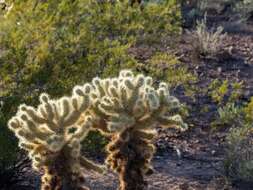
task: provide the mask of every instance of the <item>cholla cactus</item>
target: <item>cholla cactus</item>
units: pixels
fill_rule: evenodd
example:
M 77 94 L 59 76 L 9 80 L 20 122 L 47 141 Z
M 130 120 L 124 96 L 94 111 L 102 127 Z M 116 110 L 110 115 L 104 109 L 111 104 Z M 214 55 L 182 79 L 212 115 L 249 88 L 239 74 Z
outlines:
M 52 190 L 65 189 L 69 190 L 86 189 L 83 185 L 84 179 L 82 175 L 82 170 L 85 169 L 102 172 L 102 167 L 95 164 L 80 155 L 80 142 L 87 134 L 90 128 L 91 118 L 87 116 L 86 111 L 90 106 L 89 92 L 90 88 L 88 85 L 84 89 L 83 96 L 79 96 L 74 90 L 73 96 L 69 97 L 64 97 L 58 100 L 51 100 L 47 94 L 42 94 L 40 97 L 40 104 L 37 109 L 30 106 L 24 105 L 20 106 L 16 116 L 9 121 L 9 127 L 19 139 L 19 146 L 23 149 L 29 152 L 29 156 L 32 160 L 33 168 L 39 171 L 41 170 L 45 173 L 42 177 L 42 190 Z
M 112 140 L 107 147 L 107 151 L 109 152 L 106 162 L 113 170 L 119 173 L 120 179 L 120 190 L 145 190 L 147 185 L 144 179 L 144 175 L 152 172 L 150 162 L 155 151 L 152 141 L 156 135 L 155 127 L 159 124 L 165 127 L 178 126 L 182 129 L 186 129 L 188 127 L 183 122 L 180 116 L 174 114 L 180 106 L 179 100 L 169 94 L 168 87 L 165 83 L 160 83 L 158 90 L 153 87 L 152 78 L 141 75 L 134 76 L 133 72 L 125 70 L 120 73 L 119 78 L 100 79 L 96 77 L 93 81 L 94 90 L 91 94 L 93 101 L 93 116 L 97 118 L 94 126 L 106 134 L 112 135 Z

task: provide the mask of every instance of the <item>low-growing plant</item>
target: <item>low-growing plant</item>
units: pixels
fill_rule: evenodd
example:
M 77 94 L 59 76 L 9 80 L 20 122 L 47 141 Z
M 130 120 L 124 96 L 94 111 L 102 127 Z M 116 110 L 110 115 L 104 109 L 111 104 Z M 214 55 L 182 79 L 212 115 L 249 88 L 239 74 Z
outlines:
M 212 126 L 214 127 L 221 126 L 225 126 L 234 127 L 242 124 L 243 118 L 242 108 L 240 106 L 236 106 L 235 103 L 227 103 L 225 106 L 221 107 L 218 108 L 218 117 L 213 123 L 212 121 Z
M 211 97 L 214 102 L 219 104 L 220 105 L 224 105 L 228 103 L 234 103 L 238 101 L 242 94 L 243 82 L 230 82 L 227 80 L 223 80 L 223 81 L 216 79 L 212 81 L 208 87 L 208 93 Z
M 242 106 L 240 116 L 233 119 L 234 123 L 228 134 L 227 138 L 227 142 L 228 146 L 226 152 L 226 157 L 224 163 L 225 171 L 227 176 L 233 181 L 240 181 L 250 183 L 252 184 L 253 178 L 253 147 L 252 149 L 253 141 L 253 126 L 252 122 L 253 114 L 252 109 L 253 111 L 253 97 L 250 102 L 246 106 Z
M 253 142 L 252 129 L 253 125 L 248 125 L 244 126 L 240 126 L 239 128 L 232 128 L 227 138 L 228 146 L 226 153 L 226 158 L 224 163 L 226 175 L 232 180 L 236 181 L 251 182 L 252 184 L 253 178 L 253 147 L 252 149 Z
M 228 80 L 221 81 L 217 79 L 213 80 L 210 84 L 208 88 L 209 88 L 209 93 L 213 101 L 219 104 L 222 104 L 224 99 L 227 94 L 229 90 L 229 85 Z
M 155 148 L 152 142 L 156 136 L 156 132 L 155 128 L 158 124 L 164 127 L 180 127 L 183 131 L 188 127 L 182 120 L 180 116 L 175 114 L 180 107 L 179 101 L 174 97 L 169 94 L 167 83 L 160 83 L 158 89 L 154 89 L 152 78 L 140 74 L 136 76 L 130 71 L 126 70 L 120 72 L 119 77 L 102 79 L 98 78 L 93 79 L 92 84 L 94 91 L 91 96 L 94 102 L 90 112 L 95 122 L 93 125 L 94 128 L 99 130 L 106 135 L 111 136 L 111 140 L 107 147 L 108 155 L 106 162 L 111 168 L 119 174 L 120 182 L 119 190 L 144 190 L 148 186 L 144 179 L 144 175 L 152 172 L 152 167 L 150 163 L 155 150 Z M 81 95 L 83 86 L 79 86 L 80 92 L 75 91 Z
M 253 97 L 251 97 L 251 99 L 249 103 L 248 102 L 247 106 L 244 107 L 245 118 L 248 123 L 252 123 L 253 121 Z
M 204 19 L 200 21 L 197 21 L 197 23 L 196 30 L 192 31 L 187 31 L 188 35 L 189 35 L 193 38 L 190 42 L 193 48 L 194 53 L 200 56 L 208 57 L 211 56 L 211 57 L 215 56 L 222 50 L 222 46 L 226 37 L 226 33 L 223 32 L 223 27 L 219 26 L 218 28 L 214 28 L 208 29 L 207 25 L 206 14 L 204 18 Z
M 83 186 L 84 179 L 83 174 L 83 169 L 90 170 L 94 170 L 101 173 L 104 169 L 98 165 L 93 163 L 80 154 L 82 139 L 86 136 L 89 131 L 92 119 L 85 114 L 91 103 L 89 94 L 91 89 L 88 85 L 86 85 L 81 97 L 74 91 L 72 97 L 63 97 L 57 100 L 50 99 L 47 94 L 42 94 L 40 97 L 40 104 L 36 110 L 33 106 L 21 105 L 15 117 L 12 118 L 9 122 L 9 127 L 15 134 L 19 141 L 19 147 L 27 151 L 32 161 L 33 168 L 38 171 L 43 171 L 41 190 L 47 190 L 66 189 L 70 190 L 83 189 L 88 189 Z
M 227 80 L 222 81 L 217 79 L 214 79 L 210 84 L 208 88 L 208 93 L 211 97 L 213 102 L 217 105 L 217 116 L 213 122 L 211 123 L 212 127 L 217 128 L 218 126 L 222 126 L 233 127 L 238 125 L 242 125 L 242 123 L 244 119 L 243 105 L 239 101 L 242 94 L 243 82 L 230 82 Z

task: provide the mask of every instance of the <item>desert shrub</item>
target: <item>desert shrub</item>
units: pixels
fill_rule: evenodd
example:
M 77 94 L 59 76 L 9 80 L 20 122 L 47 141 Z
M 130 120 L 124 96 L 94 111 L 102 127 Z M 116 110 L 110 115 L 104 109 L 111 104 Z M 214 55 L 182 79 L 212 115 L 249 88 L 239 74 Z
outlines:
M 1 51 L 0 58 L 0 74 L 2 81 L 0 85 L 5 89 L 5 95 L 10 96 L 14 96 L 21 101 L 32 100 L 42 91 L 47 90 L 50 94 L 60 96 L 69 90 L 75 84 L 91 79 L 96 75 L 104 76 L 115 75 L 120 69 L 127 68 L 134 68 L 137 62 L 128 55 L 126 51 L 132 44 L 132 43 L 148 36 L 152 39 L 156 39 L 180 31 L 180 14 L 177 10 L 177 6 L 176 1 L 166 1 L 160 4 L 154 3 L 148 3 L 142 11 L 137 7 L 132 7 L 128 6 L 127 1 L 112 3 L 106 2 L 101 4 L 96 1 L 83 0 L 73 1 L 68 0 L 60 1 L 30 1 L 32 0 L 20 1 L 16 0 L 13 4 L 11 11 L 5 19 L 1 20 L 0 27 L 0 47 Z
M 227 126 L 231 127 L 234 126 L 241 125 L 242 119 L 243 119 L 242 112 L 242 108 L 239 106 L 235 105 L 235 103 L 227 103 L 225 106 L 221 107 L 218 108 L 218 117 L 213 123 L 212 121 L 212 125 L 213 127 L 222 126 Z
M 226 174 L 232 181 L 236 181 L 253 182 L 253 150 L 252 145 L 253 141 L 252 130 L 253 125 L 249 125 L 245 126 L 242 126 L 238 128 L 232 128 L 227 138 L 228 146 L 226 153 L 226 158 L 224 164 Z
M 235 2 L 237 0 L 198 0 L 197 8 L 198 10 L 202 15 L 203 16 L 205 12 L 212 12 L 217 14 L 221 14 L 222 13 L 228 9 L 228 7 L 232 6 Z
M 91 1 L 87 6 L 90 15 L 88 23 L 94 35 L 102 39 L 108 37 L 111 39 L 117 39 L 124 43 L 129 41 L 142 42 L 160 42 L 160 40 L 169 35 L 176 34 L 180 33 L 181 19 L 179 5 L 176 0 L 164 0 L 159 3 L 150 1 L 151 2 L 146 3 L 144 9 L 140 9 L 139 6 L 129 6 L 128 0 L 124 0 L 116 3 L 110 3 L 109 1 L 102 3 Z
M 85 10 L 84 1 L 75 1 L 75 3 L 70 3 L 73 1 L 41 1 L 36 4 L 36 1 L 15 1 L 14 5 L 7 17 L 1 19 L 0 26 L 0 76 L 1 80 L 0 87 L 2 91 L 0 96 L 4 96 L 3 114 L 7 118 L 1 122 L 5 123 L 15 111 L 20 102 L 26 102 L 35 106 L 38 102 L 36 97 L 44 90 L 55 96 L 60 96 L 65 93 L 76 84 L 88 80 L 97 75 L 112 75 L 122 68 L 134 67 L 136 61 L 128 55 L 126 51 L 129 47 L 128 43 L 123 44 L 116 40 L 110 40 L 105 36 L 101 39 L 90 32 L 90 28 L 86 24 L 88 19 L 84 16 Z M 4 141 L 9 142 L 11 138 L 6 136 L 7 131 L 4 136 Z M 6 149 L 13 150 L 11 147 Z M 1 132 L 1 140 L 3 135 Z
M 197 24 L 196 21 L 204 17 L 205 14 L 221 14 L 228 11 L 232 5 L 232 1 L 236 2 L 238 0 L 186 0 L 182 0 L 182 17 L 184 18 L 184 22 L 188 28 Z
M 229 127 L 233 127 L 237 125 L 241 125 L 241 123 L 244 117 L 243 108 L 243 103 L 240 102 L 240 98 L 242 95 L 243 82 L 230 82 L 227 80 L 222 81 L 217 79 L 214 79 L 210 84 L 208 88 L 208 94 L 216 105 L 217 107 L 217 113 L 216 117 L 212 123 L 211 122 L 212 127 L 217 128 L 219 125 L 219 127 L 223 126 Z
M 246 105 L 240 107 L 241 111 L 239 117 L 233 118 L 234 124 L 230 130 L 227 137 L 227 144 L 228 144 L 226 152 L 226 157 L 224 163 L 225 171 L 227 176 L 233 181 L 241 181 L 253 183 L 253 147 L 252 149 L 253 142 L 253 136 L 252 132 L 253 124 L 252 126 L 253 116 L 253 97 L 250 102 Z
M 251 97 L 251 101 L 247 104 L 248 105 L 244 107 L 244 109 L 245 117 L 246 121 L 250 123 L 251 122 L 253 122 L 253 97 Z
M 208 94 L 212 99 L 212 101 L 220 105 L 225 105 L 228 103 L 233 103 L 237 102 L 242 95 L 243 82 L 230 82 L 227 80 L 221 80 L 215 79 L 209 84 L 208 89 Z
M 225 14 L 230 17 L 230 20 L 236 20 L 234 21 L 244 22 L 248 20 L 249 20 L 249 18 L 253 16 L 253 2 L 250 0 L 197 0 L 189 15 L 199 16 L 203 16 L 206 12 L 210 12 L 210 11 L 214 12 L 217 14 L 227 13 Z
M 108 65 L 114 64 L 115 70 L 123 64 L 127 67 L 129 62 L 134 62 L 124 51 L 128 48 L 127 44 L 122 45 L 115 40 L 109 40 L 105 36 L 101 39 L 91 33 L 89 28 L 86 23 L 88 18 L 80 15 L 85 15 L 86 7 L 83 1 L 75 1 L 73 4 L 67 1 L 51 1 L 41 2 L 37 4 L 33 1 L 16 2 L 7 18 L 1 24 L 1 48 L 3 52 L 0 61 L 2 65 L 1 70 L 1 76 L 4 80 L 2 85 L 11 91 L 16 88 L 19 83 L 19 94 L 24 92 L 28 93 L 33 90 L 47 89 L 54 94 L 58 95 L 63 93 L 75 84 L 85 80 L 88 80 L 106 70 Z M 15 77 L 11 74 L 18 73 Z
M 207 57 L 211 56 L 211 57 L 215 56 L 222 50 L 222 46 L 227 33 L 223 33 L 223 29 L 220 25 L 218 28 L 214 28 L 208 29 L 206 21 L 206 14 L 204 18 L 204 19 L 200 21 L 197 21 L 196 30 L 191 31 L 187 31 L 188 35 L 190 35 L 192 38 L 190 42 L 192 46 L 193 50 L 193 53 L 198 54 L 196 55 Z

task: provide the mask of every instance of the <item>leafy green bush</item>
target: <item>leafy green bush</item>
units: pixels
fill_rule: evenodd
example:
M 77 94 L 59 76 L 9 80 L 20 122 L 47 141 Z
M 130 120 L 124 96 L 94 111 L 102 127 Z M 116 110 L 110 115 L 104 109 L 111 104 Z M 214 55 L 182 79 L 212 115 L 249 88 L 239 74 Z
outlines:
M 152 42 L 159 41 L 164 37 L 173 34 L 177 34 L 180 32 L 181 18 L 179 6 L 178 2 L 175 0 L 165 0 L 158 3 L 150 1 L 151 2 L 146 3 L 144 8 L 140 10 L 139 6 L 129 6 L 129 0 L 124 0 L 116 3 L 111 3 L 107 1 L 103 3 L 98 3 L 91 1 L 86 6 L 88 10 L 89 16 L 88 23 L 94 35 L 98 36 L 103 39 L 103 38 L 108 37 L 111 39 L 117 39 L 125 43 L 133 40 L 136 42 L 151 40 Z
M 70 3 L 71 1 L 66 0 L 64 1 L 48 1 L 36 4 L 32 1 L 16 2 L 14 6 L 6 19 L 1 23 L 0 27 L 2 32 L 0 38 L 2 53 L 0 60 L 2 66 L 1 71 L 1 77 L 4 79 L 3 84 L 9 91 L 18 90 L 19 94 L 25 92 L 31 92 L 32 90 L 49 89 L 49 91 L 56 95 L 64 93 L 75 84 L 89 79 L 107 70 L 107 65 L 111 68 L 113 64 L 116 70 L 121 67 L 121 64 L 128 65 L 129 61 L 134 64 L 134 61 L 125 52 L 129 46 L 118 42 L 117 39 L 113 40 L 109 40 L 106 38 L 99 39 L 99 36 L 94 36 L 87 24 L 88 19 L 85 15 L 86 11 L 85 1 L 77 1 Z M 15 77 L 11 74 L 18 73 Z

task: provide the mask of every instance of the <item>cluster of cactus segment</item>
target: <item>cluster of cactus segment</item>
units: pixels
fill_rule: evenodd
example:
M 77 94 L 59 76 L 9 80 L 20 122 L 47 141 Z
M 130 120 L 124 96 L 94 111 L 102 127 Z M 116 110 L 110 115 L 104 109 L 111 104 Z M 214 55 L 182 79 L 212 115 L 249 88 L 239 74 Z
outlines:
M 42 178 L 42 190 L 51 190 L 62 189 L 63 186 L 70 190 L 79 189 L 86 189 L 82 184 L 84 180 L 82 175 L 83 169 L 91 169 L 102 173 L 102 168 L 88 160 L 80 154 L 81 142 L 91 128 L 91 118 L 86 114 L 91 102 L 89 96 L 90 87 L 87 87 L 83 93 L 85 95 L 81 97 L 74 92 L 71 97 L 64 97 L 57 100 L 51 100 L 47 94 L 42 94 L 40 97 L 40 104 L 37 109 L 26 105 L 21 105 L 15 117 L 12 118 L 9 122 L 9 128 L 15 133 L 19 140 L 19 146 L 23 149 L 29 151 L 29 156 L 32 160 L 33 168 L 38 171 L 43 170 L 44 174 Z
M 107 146 L 108 156 L 105 163 L 112 169 L 119 174 L 120 180 L 120 190 L 145 190 L 147 185 L 144 179 L 145 174 L 152 173 L 152 168 L 150 163 L 155 150 L 153 143 L 156 133 L 155 127 L 159 125 L 166 127 L 178 127 L 183 130 L 187 129 L 187 125 L 182 121 L 180 115 L 175 114 L 181 105 L 177 99 L 169 94 L 167 83 L 161 83 L 155 88 L 151 77 L 147 77 L 141 74 L 135 76 L 130 70 L 122 70 L 118 77 L 104 79 L 94 78 L 92 83 L 74 87 L 74 89 L 71 97 L 64 97 L 57 100 L 51 100 L 47 94 L 40 95 L 40 104 L 37 109 L 24 105 L 20 106 L 16 116 L 9 121 L 9 128 L 15 133 L 19 140 L 20 147 L 28 151 L 34 167 L 37 170 L 43 170 L 44 174 L 42 178 L 42 190 L 53 189 L 51 190 L 62 189 L 88 189 L 82 185 L 84 181 L 82 176 L 83 170 L 94 170 L 98 172 L 103 172 L 103 167 L 93 163 L 80 154 L 81 142 L 90 130 L 99 130 L 103 134 L 111 137 L 111 141 Z
M 97 122 L 96 126 L 106 134 L 112 135 L 112 141 L 107 145 L 108 156 L 106 162 L 113 170 L 119 173 L 120 181 L 120 190 L 142 190 L 146 189 L 146 183 L 144 180 L 144 175 L 152 172 L 150 162 L 155 151 L 155 147 L 153 145 L 153 141 L 156 134 L 155 126 L 160 125 L 166 127 L 175 127 L 180 126 L 182 130 L 187 128 L 187 126 L 182 120 L 180 116 L 175 114 L 178 109 L 181 105 L 177 99 L 169 94 L 168 85 L 165 83 L 160 83 L 157 88 L 155 88 L 151 77 L 146 77 L 141 74 L 135 76 L 131 71 L 125 70 L 120 73 L 119 77 L 115 78 L 103 79 L 95 78 L 92 83 L 94 89 L 92 95 L 94 117 Z

